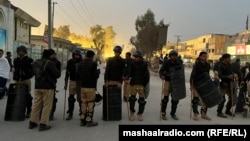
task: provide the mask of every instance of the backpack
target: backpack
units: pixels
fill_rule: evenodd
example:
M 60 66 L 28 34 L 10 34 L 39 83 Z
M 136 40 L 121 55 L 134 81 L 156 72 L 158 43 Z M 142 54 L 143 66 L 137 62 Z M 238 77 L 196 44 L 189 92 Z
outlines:
M 47 74 L 47 71 L 45 70 L 46 66 L 49 61 L 50 60 L 37 59 L 39 60 L 36 60 L 33 64 L 33 70 L 35 77 L 35 81 L 41 82 L 45 82 L 45 81 L 47 77 L 46 78 Z

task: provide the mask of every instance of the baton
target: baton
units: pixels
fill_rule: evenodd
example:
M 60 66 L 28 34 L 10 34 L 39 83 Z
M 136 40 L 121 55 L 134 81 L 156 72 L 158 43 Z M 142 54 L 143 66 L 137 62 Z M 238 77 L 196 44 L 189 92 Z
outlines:
M 164 84 L 165 80 L 162 80 L 162 89 L 160 103 L 160 122 L 162 118 L 162 110 L 161 112 L 162 108 L 162 101 L 163 97 L 164 93 L 163 95 Z
M 191 95 L 190 108 L 190 120 L 192 117 L 192 112 L 193 114 L 192 110 L 192 106 L 193 92 L 193 80 L 192 82 L 191 87 L 190 91 L 191 89 Z
M 67 90 L 65 90 L 64 101 L 64 107 L 63 116 L 63 120 L 65 120 L 65 115 L 66 103 L 66 94 Z

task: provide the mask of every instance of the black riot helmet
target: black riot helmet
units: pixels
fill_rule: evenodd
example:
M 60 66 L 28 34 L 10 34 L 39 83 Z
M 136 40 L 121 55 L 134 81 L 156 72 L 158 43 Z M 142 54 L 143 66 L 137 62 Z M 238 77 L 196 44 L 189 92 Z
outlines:
M 174 56 L 178 56 L 178 52 L 175 50 L 171 50 L 169 53 L 169 57 Z
M 120 46 L 115 46 L 113 50 L 114 52 L 118 52 L 121 53 L 122 51 L 122 47 Z
M 81 50 L 77 49 L 74 49 L 72 52 L 73 55 L 81 55 Z
M 142 58 L 142 53 L 140 51 L 136 51 L 133 55 L 134 57 L 138 57 Z
M 17 51 L 16 49 L 17 53 L 20 51 L 24 51 L 26 55 L 27 51 L 27 48 L 25 46 L 21 45 L 22 46 L 17 47 Z

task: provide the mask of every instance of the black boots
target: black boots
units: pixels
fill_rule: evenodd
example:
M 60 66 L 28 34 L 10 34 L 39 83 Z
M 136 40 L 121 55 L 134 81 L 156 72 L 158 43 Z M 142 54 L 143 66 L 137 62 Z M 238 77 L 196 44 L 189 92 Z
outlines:
M 86 121 L 86 127 L 91 127 L 99 125 L 98 124 L 98 122 L 88 121 Z
M 89 127 L 97 126 L 98 124 L 98 122 L 93 122 L 93 118 L 92 120 L 93 116 L 93 112 L 88 112 L 85 114 L 85 118 L 83 119 L 81 119 L 81 121 L 80 126 L 84 126 Z M 91 120 L 90 121 L 86 121 L 87 116 L 86 118 L 87 115 L 89 119 L 89 116 Z
M 54 114 L 56 110 L 57 97 L 56 99 L 55 95 L 54 93 L 54 96 L 52 108 L 50 115 L 50 119 L 51 121 L 54 120 Z
M 178 101 L 172 100 L 171 101 L 172 106 L 171 104 L 171 110 L 170 114 L 173 119 L 175 120 L 179 120 L 179 118 L 175 115 L 177 107 L 177 106 L 179 102 L 180 101 L 176 100 Z
M 198 109 L 199 101 L 200 101 L 199 97 L 193 97 L 192 102 L 193 115 L 192 119 L 196 121 L 200 119 L 198 117 L 199 113 Z
M 66 120 L 71 120 L 73 117 L 73 113 L 66 112 L 68 113 L 68 117 L 67 115 Z
M 67 110 L 68 115 L 66 119 L 67 120 L 71 120 L 73 116 L 74 106 L 76 99 L 75 100 L 74 95 L 70 95 L 68 98 L 68 112 Z
M 30 118 L 31 111 L 32 107 L 32 102 L 33 98 L 30 93 L 29 95 L 28 93 L 26 104 L 26 118 Z
M 47 130 L 51 128 L 51 126 L 44 124 L 40 124 L 39 127 L 39 131 L 43 131 Z M 33 129 L 37 127 L 39 125 L 37 123 L 30 121 L 29 124 L 29 129 Z
M 86 120 L 85 119 L 81 119 L 80 127 L 81 126 L 85 126 L 86 124 Z
M 167 120 L 166 114 L 166 110 L 169 99 L 169 97 L 168 96 L 164 96 L 163 100 L 162 98 L 161 109 L 162 115 L 161 116 L 162 120 Z
M 39 129 L 39 131 L 43 131 L 48 130 L 52 127 L 51 126 L 44 124 L 40 124 Z
M 29 129 L 33 129 L 38 126 L 38 124 L 34 122 L 30 121 L 29 124 Z
M 161 117 L 162 115 L 161 119 L 163 120 L 167 120 L 166 113 L 162 113 Z

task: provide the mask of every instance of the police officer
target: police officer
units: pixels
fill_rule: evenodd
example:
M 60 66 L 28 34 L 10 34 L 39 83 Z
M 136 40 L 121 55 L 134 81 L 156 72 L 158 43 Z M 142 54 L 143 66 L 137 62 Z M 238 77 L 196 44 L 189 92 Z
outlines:
M 138 102 L 139 106 L 137 116 L 138 114 L 138 119 L 139 121 L 143 121 L 143 119 L 142 115 L 144 111 L 146 102 L 145 99 L 145 94 L 144 89 L 146 85 L 149 81 L 149 73 L 148 66 L 147 62 L 143 60 L 142 54 L 140 51 L 136 51 L 134 55 L 133 53 L 134 60 L 131 64 L 130 77 L 130 89 L 131 95 L 129 99 L 130 111 L 129 116 L 129 120 L 133 121 L 134 119 L 135 107 L 135 103 L 137 99 L 136 96 L 137 92 L 139 96 Z
M 125 60 L 120 56 L 122 52 L 122 47 L 120 46 L 115 46 L 113 50 L 115 55 L 115 56 L 108 58 L 106 68 L 104 74 L 104 80 L 106 85 L 108 84 L 113 85 L 113 84 L 118 86 L 120 88 L 123 81 L 123 73 L 125 65 Z
M 35 98 L 34 99 L 34 103 L 32 107 L 32 111 L 30 120 L 29 125 L 29 129 L 33 129 L 39 125 L 39 131 L 44 131 L 50 129 L 51 127 L 49 124 L 49 119 L 53 102 L 54 92 L 56 84 L 56 79 L 58 79 L 61 75 L 61 71 L 56 67 L 55 63 L 50 60 L 50 56 L 51 58 L 52 52 L 46 49 L 43 52 L 42 58 L 35 61 L 33 65 L 33 69 L 35 74 L 35 87 L 34 94 Z
M 235 103 L 235 99 L 233 90 L 236 86 L 237 84 L 235 80 L 237 78 L 232 69 L 231 63 L 231 55 L 227 53 L 226 53 L 222 55 L 222 62 L 220 66 L 219 72 L 219 76 L 221 80 L 220 85 L 220 92 L 223 97 L 223 101 L 218 105 L 217 111 L 217 115 L 218 117 L 227 118 L 227 116 L 222 113 L 223 108 L 226 101 L 225 95 L 227 94 L 228 96 L 228 101 L 226 105 L 226 109 L 225 113 L 230 116 L 234 116 L 234 114 L 235 113 L 231 112 L 231 108 L 233 107 Z
M 80 94 L 82 103 L 81 104 L 81 114 L 80 116 L 81 122 L 80 126 L 84 126 L 86 125 L 88 127 L 96 126 L 99 124 L 98 123 L 93 121 L 93 117 L 94 113 L 96 93 L 97 80 L 99 76 L 99 74 L 97 68 L 97 62 L 92 60 L 95 54 L 93 51 L 89 50 L 88 50 L 86 54 L 86 56 L 83 61 L 79 63 L 79 67 L 77 71 L 77 75 L 80 80 L 81 89 L 81 93 Z
M 14 59 L 13 65 L 14 65 L 13 79 L 16 83 L 20 84 L 24 84 L 28 85 L 28 89 L 29 93 L 27 98 L 26 109 L 26 118 L 30 118 L 31 108 L 32 106 L 32 102 L 33 98 L 30 92 L 31 92 L 31 81 L 30 79 L 34 76 L 32 67 L 33 59 L 29 57 L 28 58 L 27 52 L 27 48 L 24 46 L 22 45 L 18 47 L 17 48 L 16 52 L 17 50 L 18 57 Z
M 67 115 L 66 120 L 71 120 L 73 116 L 74 107 L 75 101 L 76 101 L 75 96 L 77 93 L 76 75 L 76 65 L 81 61 L 82 61 L 81 51 L 78 49 L 74 49 L 72 52 L 72 58 L 67 61 L 66 71 L 65 78 L 65 84 L 64 89 L 67 90 L 68 82 L 69 79 L 69 89 L 68 106 L 68 111 L 67 109 L 68 117 Z M 80 105 L 80 101 L 78 101 L 79 103 L 79 107 Z
M 161 103 L 161 117 L 163 120 L 167 120 L 166 114 L 166 110 L 169 99 L 169 96 L 171 92 L 171 87 L 170 82 L 171 84 L 170 77 L 171 73 L 173 73 L 169 70 L 176 67 L 184 67 L 182 62 L 178 57 L 178 52 L 174 50 L 172 50 L 169 54 L 169 59 L 165 60 L 163 64 L 159 71 L 159 75 L 162 80 L 164 81 L 163 83 L 164 87 L 163 88 L 163 92 L 164 96 Z M 171 110 L 170 114 L 171 116 L 174 120 L 178 120 L 179 119 L 176 115 L 176 111 L 179 100 L 177 99 L 173 99 L 172 97 L 171 102 Z M 172 94 L 171 95 L 173 98 Z
M 127 52 L 126 55 L 125 61 L 125 65 L 123 77 L 123 82 L 124 80 L 123 87 L 123 99 L 126 103 L 128 101 L 129 95 L 129 88 L 130 90 L 129 85 L 130 85 L 129 82 L 130 82 L 129 79 L 129 72 L 131 64 L 133 60 L 131 57 L 131 53 L 129 52 Z
M 61 63 L 57 58 L 55 50 L 51 49 L 48 49 L 52 54 L 49 59 L 53 62 L 54 62 L 58 70 L 61 72 Z M 54 118 L 54 113 L 56 110 L 56 104 L 58 100 L 57 101 L 56 94 L 57 91 L 55 86 L 54 95 L 54 96 L 52 108 L 50 116 L 50 120 L 53 120 Z M 57 79 L 56 82 L 57 84 Z
M 198 81 L 199 83 L 199 78 L 201 78 L 204 73 L 208 73 L 209 74 L 210 69 L 210 65 L 207 61 L 207 52 L 202 52 L 204 51 L 200 52 L 199 56 L 196 61 L 193 67 L 190 78 L 190 88 L 192 92 L 192 102 L 193 116 L 193 120 L 198 120 L 198 113 L 199 115 L 198 108 L 199 102 L 201 98 L 200 98 L 199 94 L 196 89 L 196 85 Z M 201 118 L 205 119 L 206 120 L 211 120 L 211 118 L 206 115 L 208 107 L 206 105 L 202 100 L 201 102 Z

